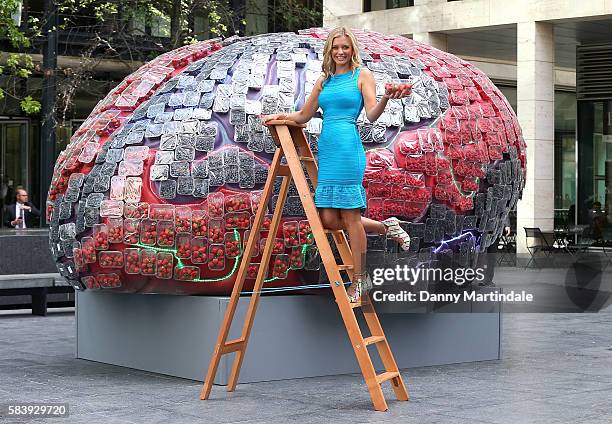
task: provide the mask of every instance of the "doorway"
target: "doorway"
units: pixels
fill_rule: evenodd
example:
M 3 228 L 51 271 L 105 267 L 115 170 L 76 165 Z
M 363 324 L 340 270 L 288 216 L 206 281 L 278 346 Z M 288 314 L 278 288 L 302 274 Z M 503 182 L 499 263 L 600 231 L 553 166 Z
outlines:
M 30 191 L 33 180 L 33 172 L 31 164 L 28 121 L 0 121 L 0 217 L 4 223 L 4 205 L 15 203 L 15 189 L 22 187 Z

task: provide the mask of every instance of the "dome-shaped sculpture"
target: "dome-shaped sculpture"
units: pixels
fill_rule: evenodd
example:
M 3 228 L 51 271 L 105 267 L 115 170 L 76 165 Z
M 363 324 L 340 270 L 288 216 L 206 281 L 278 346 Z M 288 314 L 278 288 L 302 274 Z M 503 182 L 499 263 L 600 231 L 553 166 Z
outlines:
M 254 213 L 260 205 L 258 201 L 275 145 L 267 128 L 263 127 L 257 115 L 300 109 L 321 73 L 322 52 L 327 30 L 314 28 L 294 33 L 268 34 L 256 37 L 206 41 L 167 52 L 134 72 L 99 103 L 58 158 L 47 202 L 51 250 L 61 274 L 76 287 L 142 293 L 229 294 Z M 406 38 L 356 30 L 363 64 L 372 71 L 377 82 L 376 95 L 383 95 L 386 82 L 410 79 L 414 94 L 401 100 L 390 100 L 384 114 L 373 124 L 362 113 L 357 124 L 369 160 L 364 181 L 368 197 L 367 215 L 376 219 L 397 216 L 411 222 L 408 229 L 412 237 L 411 254 L 416 258 L 450 257 L 465 267 L 501 233 L 505 217 L 521 195 L 525 177 L 525 146 L 516 117 L 503 95 L 480 70 L 460 58 Z M 266 287 L 290 286 L 318 282 L 318 256 L 296 191 L 292 189 L 286 204 Z M 320 113 L 307 124 L 306 133 L 315 154 L 322 122 Z M 251 269 L 256 270 L 259 257 L 254 256 Z

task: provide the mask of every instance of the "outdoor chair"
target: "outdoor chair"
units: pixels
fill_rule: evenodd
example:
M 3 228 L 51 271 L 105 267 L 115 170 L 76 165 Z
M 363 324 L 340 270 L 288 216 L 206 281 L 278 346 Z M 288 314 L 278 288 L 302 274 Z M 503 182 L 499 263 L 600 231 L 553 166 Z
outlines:
M 536 257 L 538 252 L 543 252 L 546 257 L 551 257 L 552 253 L 552 247 L 548 241 L 541 232 L 540 228 L 536 227 L 532 228 L 524 227 L 526 238 L 527 245 L 527 249 L 530 254 L 530 259 L 525 267 L 526 269 L 533 262 L 536 267 L 539 267 Z
M 499 256 L 497 260 L 497 265 L 506 265 L 515 266 L 516 262 L 516 236 L 511 234 L 507 236 L 503 233 L 500 238 L 499 244 L 499 248 L 497 252 Z

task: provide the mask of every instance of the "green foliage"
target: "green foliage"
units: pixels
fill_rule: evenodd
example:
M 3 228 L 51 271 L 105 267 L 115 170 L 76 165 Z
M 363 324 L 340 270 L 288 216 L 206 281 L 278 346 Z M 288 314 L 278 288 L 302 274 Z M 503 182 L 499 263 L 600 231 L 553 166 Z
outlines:
M 134 70 L 143 61 L 150 60 L 159 54 L 182 45 L 195 43 L 199 40 L 216 37 L 227 37 L 238 33 L 248 24 L 243 17 L 247 11 L 234 9 L 235 2 L 226 0 L 55 0 L 59 21 L 58 27 L 49 30 L 64 31 L 64 37 L 81 34 L 91 35 L 88 39 L 80 38 L 75 46 L 81 45 L 80 64 L 69 69 L 58 70 L 58 100 L 57 113 L 64 116 L 71 107 L 78 89 L 95 75 L 95 67 L 101 60 L 110 59 L 121 60 Z M 0 75 L 8 76 L 0 90 L 0 99 L 7 96 L 19 101 L 22 110 L 27 114 L 40 113 L 40 102 L 34 99 L 39 95 L 38 91 L 20 92 L 26 84 L 21 83 L 40 71 L 40 65 L 35 64 L 28 52 L 39 51 L 40 43 L 44 41 L 45 14 L 22 17 L 27 31 L 22 31 L 12 18 L 21 6 L 21 0 L 0 0 L 0 39 L 9 40 L 14 52 L 5 53 L 4 67 L 0 67 Z M 269 20 L 274 22 L 272 31 L 294 31 L 301 28 L 322 25 L 322 0 L 316 0 L 314 9 L 304 5 L 313 3 L 300 0 L 276 0 L 267 3 Z M 252 7 L 254 3 L 246 0 L 246 7 Z
M 0 0 L 0 39 L 7 39 L 15 49 L 26 49 L 30 47 L 30 40 L 26 34 L 22 32 L 15 21 L 14 17 L 21 6 L 21 2 L 17 0 Z M 21 53 L 8 53 L 6 57 L 6 67 L 0 67 L 0 75 L 7 73 L 10 78 L 17 78 L 26 79 L 31 75 L 31 71 L 34 67 L 32 58 L 29 54 Z M 34 100 L 29 96 L 21 98 L 14 93 L 8 92 L 4 89 L 0 88 L 0 99 L 4 98 L 6 93 L 20 101 L 21 108 L 26 114 L 35 113 L 40 110 L 40 103 Z
M 303 0 L 276 0 L 273 8 L 270 1 L 269 13 L 272 17 L 272 32 L 296 31 L 305 28 L 322 26 L 323 15 L 322 12 L 323 9 L 322 0 L 316 0 L 313 8 L 305 7 Z
M 31 75 L 31 71 L 27 69 L 23 68 L 19 68 L 21 69 L 17 70 L 16 75 L 20 77 L 21 78 L 27 78 Z
M 33 114 L 39 113 L 41 109 L 41 104 L 39 101 L 32 99 L 30 95 L 26 96 L 21 100 L 20 105 L 23 111 L 28 115 Z
M 30 47 L 30 42 L 28 37 L 19 30 L 13 17 L 19 10 L 21 2 L 17 0 L 2 0 L 0 3 L 0 38 L 8 39 L 14 48 L 25 47 Z

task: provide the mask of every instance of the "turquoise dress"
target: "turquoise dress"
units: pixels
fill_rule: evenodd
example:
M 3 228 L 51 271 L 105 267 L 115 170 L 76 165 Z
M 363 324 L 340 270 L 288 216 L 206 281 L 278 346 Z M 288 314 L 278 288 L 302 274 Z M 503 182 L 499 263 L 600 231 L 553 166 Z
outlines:
M 345 73 L 334 75 L 324 82 L 318 101 L 323 113 L 322 129 L 318 144 L 318 184 L 315 193 L 315 205 L 320 208 L 357 209 L 366 209 L 366 194 L 362 183 L 366 165 L 366 155 L 359 134 L 356 121 L 364 105 L 362 94 L 357 83 L 361 68 L 357 68 L 354 73 L 350 71 Z

